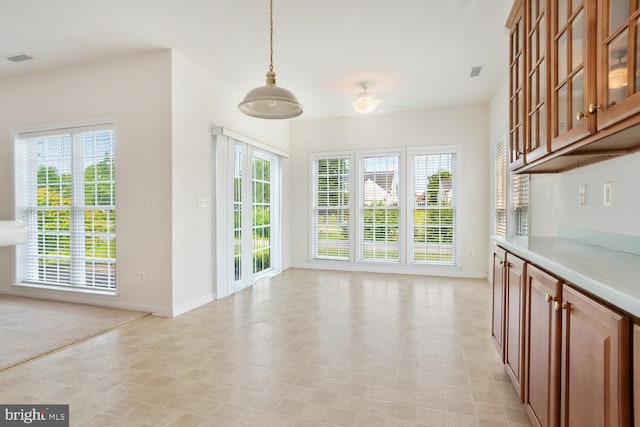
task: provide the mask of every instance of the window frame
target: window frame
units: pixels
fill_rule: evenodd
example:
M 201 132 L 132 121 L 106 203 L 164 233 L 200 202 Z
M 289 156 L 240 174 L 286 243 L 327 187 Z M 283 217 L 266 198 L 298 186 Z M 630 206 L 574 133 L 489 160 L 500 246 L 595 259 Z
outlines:
M 352 152 L 342 151 L 337 152 L 319 153 L 311 153 L 309 157 L 311 167 L 310 168 L 310 222 L 311 226 L 309 243 L 310 242 L 309 254 L 311 259 L 324 261 L 353 262 L 355 256 L 354 243 L 354 199 L 353 195 L 354 185 L 354 161 Z M 319 209 L 317 205 L 318 187 L 316 168 L 319 160 L 333 160 L 335 159 L 347 159 L 349 162 L 349 177 L 348 181 L 349 189 L 349 202 L 346 206 L 349 211 L 349 255 L 348 259 L 326 256 L 319 256 L 316 251 L 317 247 L 317 225 L 316 210 Z
M 413 147 L 407 150 L 407 194 L 408 196 L 415 184 L 415 157 L 422 155 L 430 155 L 453 154 L 453 160 L 451 164 L 452 169 L 453 215 L 452 221 L 453 237 L 453 263 L 448 263 L 423 261 L 417 261 L 413 259 L 414 238 L 413 233 L 414 216 L 413 215 L 413 205 L 406 207 L 407 217 L 406 223 L 407 225 L 407 232 L 406 243 L 408 254 L 407 263 L 420 266 L 459 267 L 460 263 L 459 225 L 458 214 L 460 210 L 459 182 L 460 166 L 460 147 L 457 145 L 441 145 L 437 146 Z M 406 203 L 409 204 L 408 198 Z
M 12 174 L 14 194 L 13 198 L 15 218 L 20 219 L 37 232 L 29 234 L 29 243 L 15 247 L 15 284 L 19 286 L 32 287 L 40 287 L 49 289 L 115 296 L 119 295 L 117 232 L 118 185 L 116 161 L 117 130 L 115 120 L 93 122 L 13 130 L 13 159 L 14 173 Z M 60 209 L 69 212 L 71 223 L 69 229 L 70 248 L 69 253 L 70 270 L 68 283 L 59 281 L 51 282 L 38 280 L 29 277 L 29 262 L 35 262 L 37 267 L 40 257 L 36 248 L 36 255 L 30 255 L 34 245 L 38 245 L 40 235 L 37 223 L 38 212 L 43 211 L 27 201 L 35 196 L 31 185 L 38 185 L 38 169 L 35 148 L 35 138 L 63 137 L 68 135 L 70 139 L 70 152 L 69 157 L 72 194 L 72 203 L 68 209 Z M 113 204 L 103 205 L 96 203 L 85 206 L 86 169 L 83 161 L 86 157 L 83 149 L 85 133 L 108 131 L 112 134 L 111 148 L 109 154 L 114 165 L 110 184 L 115 194 L 112 195 Z M 82 224 L 86 224 L 85 211 L 100 211 L 102 206 L 108 209 L 113 217 L 113 232 L 104 235 L 111 238 L 115 258 L 105 258 L 106 262 L 113 265 L 112 281 L 108 280 L 106 285 L 100 285 L 99 280 L 87 281 L 88 272 L 86 262 L 95 262 L 95 257 L 87 256 L 85 242 L 79 245 L 73 243 L 96 233 L 86 231 L 82 225 L 82 231 L 73 232 Z M 82 256 L 72 253 L 80 250 L 86 250 Z M 96 185 L 105 183 L 97 181 L 89 181 Z M 77 186 L 81 186 L 81 194 L 76 190 Z M 90 224 L 96 224 L 93 219 Z

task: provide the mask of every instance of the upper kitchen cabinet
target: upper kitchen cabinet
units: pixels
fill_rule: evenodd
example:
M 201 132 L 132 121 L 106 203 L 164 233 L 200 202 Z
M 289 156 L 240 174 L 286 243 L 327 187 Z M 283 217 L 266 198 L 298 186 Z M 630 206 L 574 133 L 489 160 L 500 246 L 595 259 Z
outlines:
M 526 122 L 527 136 L 524 149 L 525 162 L 531 162 L 546 155 L 549 151 L 550 131 L 549 125 L 550 107 L 548 92 L 550 74 L 549 67 L 548 29 L 550 25 L 549 14 L 550 0 L 526 0 L 525 5 L 526 39 L 526 96 L 528 103 L 526 114 Z
M 598 43 L 597 50 L 599 59 L 597 65 L 598 101 L 592 109 L 597 113 L 597 130 L 604 129 L 640 112 L 640 35 L 638 31 L 640 24 L 640 12 L 637 0 L 598 0 L 598 10 L 599 22 L 598 31 Z
M 595 71 L 593 67 L 595 60 L 594 29 L 591 24 L 594 10 L 590 7 L 592 0 L 553 0 L 552 4 L 554 15 L 552 30 L 553 44 L 552 88 L 553 104 L 553 122 L 552 152 L 562 148 L 587 136 L 595 131 L 595 115 L 589 114 L 587 105 L 595 96 Z
M 509 136 L 510 150 L 509 160 L 511 169 L 517 169 L 527 163 L 544 156 L 549 152 L 549 114 L 548 91 L 549 67 L 548 52 L 549 0 L 523 0 L 515 2 L 507 23 L 510 34 L 510 102 Z
M 510 150 L 509 161 L 512 168 L 516 168 L 524 164 L 525 144 L 525 109 L 526 105 L 525 92 L 525 77 L 526 73 L 525 64 L 525 28 L 523 8 L 523 1 L 516 0 L 508 19 L 507 24 L 510 34 L 510 55 L 509 94 L 510 98 L 509 119 L 509 146 Z
M 637 151 L 640 145 L 640 0 L 516 0 L 507 23 L 510 33 L 510 169 L 525 173 L 542 173 L 557 172 Z

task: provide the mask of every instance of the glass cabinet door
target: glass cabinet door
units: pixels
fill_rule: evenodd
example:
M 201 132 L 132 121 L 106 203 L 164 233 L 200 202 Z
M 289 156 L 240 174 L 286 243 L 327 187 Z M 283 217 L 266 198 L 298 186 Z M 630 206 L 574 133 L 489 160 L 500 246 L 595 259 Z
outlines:
M 556 61 L 552 70 L 553 74 L 553 97 L 554 107 L 552 129 L 552 149 L 556 150 L 585 137 L 595 130 L 595 116 L 589 113 L 588 104 L 592 101 L 594 89 L 593 72 L 589 66 L 593 49 L 589 45 L 594 29 L 590 23 L 588 0 L 558 0 L 553 4 L 556 8 L 554 31 L 553 49 Z
M 527 44 L 526 54 L 527 62 L 527 96 L 529 100 L 526 125 L 528 136 L 526 150 L 526 161 L 529 162 L 543 156 L 549 152 L 548 113 L 549 115 L 547 88 L 548 69 L 547 42 L 546 32 L 548 27 L 548 0 L 526 0 Z
M 512 15 L 508 25 L 510 32 L 510 107 L 509 121 L 510 165 L 512 169 L 524 165 L 525 156 L 525 114 L 526 104 L 524 87 L 525 83 L 525 68 L 524 39 L 525 33 L 522 4 L 520 2 L 519 6 L 514 6 L 515 14 Z
M 599 49 L 601 59 L 598 63 L 599 102 L 591 106 L 593 111 L 597 111 L 597 129 L 603 129 L 627 117 L 640 111 L 640 66 L 640 56 L 638 50 L 640 15 L 638 8 L 638 0 L 599 0 L 598 12 L 601 17 L 598 40 L 600 44 Z

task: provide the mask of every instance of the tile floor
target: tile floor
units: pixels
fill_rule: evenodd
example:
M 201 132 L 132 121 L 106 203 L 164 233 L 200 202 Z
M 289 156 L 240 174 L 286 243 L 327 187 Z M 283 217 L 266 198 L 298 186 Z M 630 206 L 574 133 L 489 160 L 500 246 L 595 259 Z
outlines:
M 173 319 L 152 316 L 139 319 L 116 330 L 4 372 L 0 374 L 0 403 L 70 403 L 72 426 L 306 426 L 517 426 L 530 425 L 490 341 L 491 288 L 484 280 L 289 269 L 281 275 Z

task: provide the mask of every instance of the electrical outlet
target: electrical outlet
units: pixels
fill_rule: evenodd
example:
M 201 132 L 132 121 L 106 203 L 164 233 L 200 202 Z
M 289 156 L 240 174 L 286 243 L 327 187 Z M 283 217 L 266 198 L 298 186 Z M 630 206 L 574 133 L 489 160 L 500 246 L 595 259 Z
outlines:
M 603 193 L 604 198 L 603 203 L 605 207 L 612 207 L 613 205 L 613 183 L 614 182 L 611 181 L 604 183 L 604 195 Z
M 138 281 L 139 284 L 144 284 L 146 280 L 145 274 L 144 272 L 140 272 L 139 274 Z
M 587 186 L 586 184 L 582 184 L 579 188 L 579 196 L 578 194 L 579 204 L 581 206 L 585 206 L 587 203 L 586 198 Z

